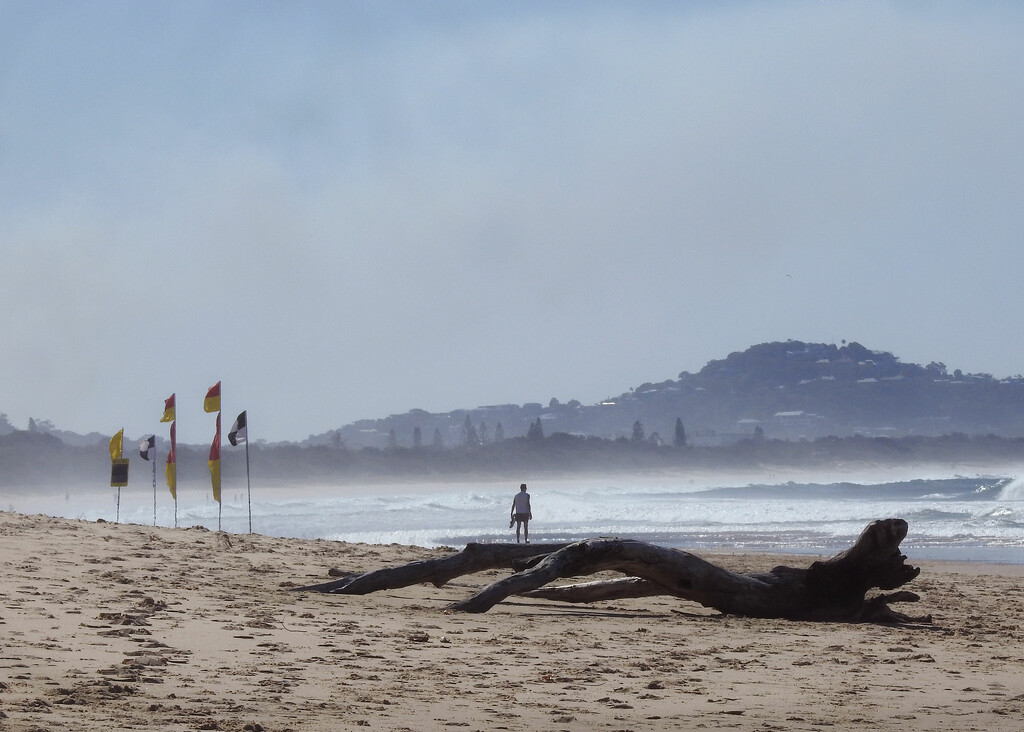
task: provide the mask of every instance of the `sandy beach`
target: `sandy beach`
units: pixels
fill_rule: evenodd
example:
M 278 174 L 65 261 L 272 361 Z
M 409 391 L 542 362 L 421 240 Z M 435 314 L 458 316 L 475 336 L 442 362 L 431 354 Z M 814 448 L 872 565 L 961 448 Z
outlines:
M 361 571 L 444 554 L 447 550 L 288 539 L 0 513 L 0 730 L 187 730 L 647 730 L 676 729 L 813 730 L 818 729 L 1019 730 L 1024 722 L 1024 566 L 909 561 L 924 570 L 907 588 L 922 595 L 921 603 L 900 609 L 935 618 L 932 626 L 894 627 L 729 618 L 695 604 L 668 598 L 645 598 L 586 607 L 523 599 L 504 602 L 483 616 L 444 612 L 446 605 L 505 573 L 489 572 L 461 578 L 440 589 L 427 584 L 360 597 L 288 592 L 291 586 L 326 580 L 328 568 Z M 767 569 L 779 563 L 805 567 L 813 558 L 721 554 L 713 560 L 735 570 Z

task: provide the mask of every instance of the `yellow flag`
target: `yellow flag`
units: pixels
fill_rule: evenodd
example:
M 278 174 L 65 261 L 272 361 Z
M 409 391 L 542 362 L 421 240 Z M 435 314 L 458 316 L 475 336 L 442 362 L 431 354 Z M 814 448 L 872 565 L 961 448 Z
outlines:
M 213 499 L 219 503 L 221 499 L 220 460 L 208 460 L 208 465 L 211 476 Z
M 176 481 L 175 462 L 168 460 L 165 466 L 165 474 L 168 487 L 172 498 L 176 499 Z
M 111 438 L 109 445 L 109 449 L 111 460 L 112 462 L 121 459 L 122 457 L 123 428 Z

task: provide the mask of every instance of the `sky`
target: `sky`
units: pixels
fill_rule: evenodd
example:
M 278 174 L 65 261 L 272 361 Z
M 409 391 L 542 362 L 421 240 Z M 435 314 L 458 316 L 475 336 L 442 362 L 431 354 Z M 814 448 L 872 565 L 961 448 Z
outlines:
M 207 388 L 221 380 L 226 425 L 245 408 L 252 439 L 298 440 L 359 420 L 423 409 L 437 413 L 489 404 L 579 400 L 587 405 L 769 341 L 855 342 L 911 362 L 1003 377 L 1024 373 L 1024 133 L 1024 3 L 992 2 L 414 2 L 0 0 L 0 411 L 22 430 L 30 417 L 78 432 L 161 434 L 164 398 L 177 394 L 178 442 L 208 443 L 214 418 L 201 410 Z

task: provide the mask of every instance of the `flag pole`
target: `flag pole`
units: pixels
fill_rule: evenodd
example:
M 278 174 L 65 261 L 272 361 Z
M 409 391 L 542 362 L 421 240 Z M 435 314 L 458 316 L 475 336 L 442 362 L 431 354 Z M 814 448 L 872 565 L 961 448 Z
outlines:
M 218 532 L 222 531 L 221 524 L 223 498 L 223 487 L 222 474 L 218 474 Z M 218 445 L 220 449 L 221 433 L 221 416 L 223 404 L 222 387 L 221 385 L 218 393 L 217 439 Z M 218 457 L 219 471 L 223 466 L 220 454 L 218 452 Z M 217 385 L 220 385 L 220 380 Z
M 218 493 L 217 497 L 218 509 L 218 532 L 221 532 L 222 506 L 223 492 L 222 475 L 218 474 L 217 478 L 218 486 Z M 219 444 L 220 440 L 220 411 L 218 411 L 217 426 L 217 432 L 215 439 Z M 218 472 L 222 465 L 220 462 L 221 458 L 218 452 Z
M 165 465 L 165 473 L 167 485 L 174 501 L 174 527 L 177 528 L 177 488 L 176 477 L 177 473 L 176 428 L 176 393 L 172 393 L 170 397 L 164 401 L 164 412 L 161 418 L 160 423 L 169 421 L 169 450 Z M 155 473 L 156 467 L 154 459 L 154 526 L 156 522 L 156 482 Z
M 178 407 L 177 392 L 170 394 L 174 397 L 174 418 L 171 423 L 170 431 L 174 433 L 170 435 L 171 441 L 171 453 L 174 454 L 174 490 L 171 491 L 171 498 L 174 499 L 174 528 L 178 528 L 178 431 L 177 427 L 178 423 Z M 168 468 L 164 468 L 165 473 Z
M 174 503 L 174 527 L 178 529 L 178 512 L 177 489 L 177 463 L 178 457 L 176 443 L 176 402 L 175 409 L 174 418 L 171 423 L 170 450 L 174 457 L 173 469 L 174 481 L 174 489 L 172 492 L 172 496 Z
M 153 525 L 157 526 L 157 490 L 156 473 L 157 453 L 154 442 L 154 451 L 152 459 L 152 473 L 153 495 Z
M 217 481 L 219 484 L 217 488 L 218 495 L 217 500 L 217 530 L 220 531 L 220 515 L 224 508 L 224 486 L 223 475 L 217 475 Z M 220 440 L 220 414 L 218 411 L 217 416 L 217 439 Z M 220 456 L 218 453 L 217 458 L 218 464 L 220 460 Z M 219 463 L 222 468 L 224 463 Z
M 214 438 L 211 444 L 208 462 L 211 478 L 213 497 L 218 504 L 218 532 L 222 531 L 222 505 L 221 444 L 222 390 L 222 384 L 219 380 L 214 386 L 210 387 L 204 400 L 204 411 L 208 413 L 216 412 L 216 430 Z
M 223 487 L 222 474 L 218 473 L 218 478 L 218 532 L 222 532 L 221 523 L 223 499 Z M 218 449 L 220 449 L 221 434 L 221 416 L 223 403 L 222 394 L 222 386 L 218 393 L 218 402 L 217 431 L 216 439 L 218 443 Z M 223 465 L 220 454 L 218 451 L 218 470 L 220 471 Z
M 121 480 L 119 475 L 117 485 L 115 523 L 119 523 L 119 510 L 120 502 Z M 118 438 L 117 459 L 120 460 L 123 458 L 123 426 L 116 436 Z M 114 484 L 113 467 L 112 470 L 112 478 L 111 483 Z M 112 460 L 113 465 L 113 452 L 111 452 Z
M 174 527 L 178 529 L 178 512 L 177 489 L 177 464 L 176 435 L 176 428 L 174 433 L 170 448 L 174 455 L 174 490 L 172 495 L 174 502 Z M 176 427 L 176 405 L 175 407 L 175 418 L 172 422 L 172 426 Z
M 174 504 L 173 512 L 174 516 L 174 527 L 178 529 L 178 516 L 177 485 L 177 460 L 176 439 L 172 439 L 170 449 L 174 456 L 174 489 L 172 493 L 172 496 Z M 175 420 L 171 423 L 176 425 L 176 411 L 175 414 Z
M 244 410 L 238 414 L 228 433 L 227 438 L 232 447 L 237 447 L 239 441 L 245 442 L 246 477 L 247 487 L 247 497 L 249 524 L 249 533 L 252 534 L 251 482 L 247 410 Z
M 176 446 L 176 428 L 174 438 L 172 441 L 171 449 L 174 453 L 174 478 L 175 488 L 173 492 L 174 506 L 174 527 L 178 529 L 178 512 L 177 489 L 177 460 L 178 458 Z M 171 424 L 176 426 L 176 405 L 175 407 L 175 418 Z
M 248 419 L 246 416 L 246 438 L 245 445 L 246 459 L 247 481 L 248 512 L 249 518 L 249 533 L 252 534 L 252 522 L 251 499 L 251 488 L 250 475 L 249 452 L 248 423 Z

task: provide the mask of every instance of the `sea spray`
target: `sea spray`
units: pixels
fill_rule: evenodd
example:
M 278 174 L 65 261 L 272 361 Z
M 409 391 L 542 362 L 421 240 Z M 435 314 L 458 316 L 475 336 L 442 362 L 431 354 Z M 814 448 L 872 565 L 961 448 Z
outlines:
M 1024 501 L 1024 478 L 1016 477 L 1006 483 L 1001 489 L 998 500 L 1003 501 Z
M 902 548 L 917 558 L 950 558 L 1024 563 L 1024 481 L 1014 476 L 934 477 L 895 481 L 858 481 L 846 476 L 842 482 L 731 482 L 719 476 L 712 484 L 687 478 L 541 479 L 529 482 L 534 511 L 530 538 L 536 541 L 572 541 L 594 536 L 620 536 L 691 550 L 739 550 L 830 555 L 847 547 L 871 520 L 888 517 L 907 518 L 911 528 Z M 515 540 L 507 527 L 512 495 L 519 484 L 512 482 L 447 483 L 301 487 L 253 485 L 253 531 L 267 535 L 387 544 L 398 543 L 426 546 L 461 546 L 468 542 L 505 542 Z M 49 498 L 24 494 L 0 496 L 18 511 L 92 520 L 113 520 L 114 506 L 106 492 L 73 492 Z M 205 485 L 179 486 L 179 525 L 217 528 L 218 508 Z M 248 510 L 243 492 L 225 490 L 222 517 L 224 531 L 244 534 L 248 529 Z M 122 494 L 121 521 L 152 524 L 152 494 L 141 490 Z M 174 521 L 169 499 L 158 506 L 158 523 L 167 527 Z

